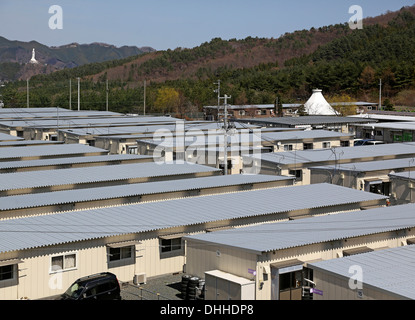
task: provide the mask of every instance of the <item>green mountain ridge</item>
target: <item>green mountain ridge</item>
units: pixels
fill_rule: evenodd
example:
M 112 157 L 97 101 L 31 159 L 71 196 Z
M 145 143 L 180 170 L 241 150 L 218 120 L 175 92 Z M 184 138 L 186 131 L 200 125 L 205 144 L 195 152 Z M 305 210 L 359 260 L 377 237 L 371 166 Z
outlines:
M 149 47 L 144 47 L 140 48 L 133 46 L 126 46 L 118 47 L 111 45 L 100 43 L 82 44 L 74 43 L 57 47 L 49 47 L 36 41 L 25 42 L 21 41 L 9 40 L 0 36 L 0 80 L 15 80 L 25 78 L 26 74 L 25 66 L 31 58 L 33 47 L 36 52 L 36 59 L 40 65 L 37 69 L 37 73 L 49 73 L 66 68 L 71 68 L 90 63 L 94 63 L 120 59 L 145 53 L 156 51 Z

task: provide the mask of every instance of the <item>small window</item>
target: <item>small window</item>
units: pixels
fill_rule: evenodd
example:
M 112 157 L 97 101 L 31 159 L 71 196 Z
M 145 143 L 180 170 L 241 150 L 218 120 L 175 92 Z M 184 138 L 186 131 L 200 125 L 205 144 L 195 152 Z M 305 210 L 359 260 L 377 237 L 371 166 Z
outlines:
M 109 248 L 109 261 L 117 261 L 130 258 L 132 257 L 132 246 L 125 246 L 127 247 L 113 248 Z
M 8 266 L 4 266 L 0 267 L 0 281 L 8 280 L 13 279 L 14 275 L 14 265 L 6 265 Z
M 323 148 L 330 148 L 331 147 L 331 143 L 329 142 L 323 142 L 322 145 Z
M 342 146 L 340 147 L 349 147 L 350 146 L 350 142 L 348 141 L 341 141 L 340 145 Z
M 61 255 L 57 256 L 53 256 L 51 259 L 51 272 L 67 270 L 76 268 L 77 264 L 76 253 L 72 253 L 70 254 Z
M 284 151 L 292 151 L 293 149 L 293 145 L 289 144 L 291 145 L 284 145 Z
M 239 115 L 243 115 L 241 116 L 245 115 L 245 110 L 240 110 L 239 113 Z
M 138 147 L 136 146 L 128 146 L 127 149 L 127 153 L 130 154 L 138 154 Z
M 289 170 L 289 174 L 293 176 L 295 176 L 296 180 L 298 181 L 302 181 L 302 170 Z
M 162 253 L 174 251 L 179 250 L 182 248 L 181 241 L 182 243 L 181 238 L 176 238 L 172 239 L 161 239 L 161 251 Z
M 304 143 L 303 145 L 303 149 L 306 150 L 312 150 L 313 148 L 313 143 Z

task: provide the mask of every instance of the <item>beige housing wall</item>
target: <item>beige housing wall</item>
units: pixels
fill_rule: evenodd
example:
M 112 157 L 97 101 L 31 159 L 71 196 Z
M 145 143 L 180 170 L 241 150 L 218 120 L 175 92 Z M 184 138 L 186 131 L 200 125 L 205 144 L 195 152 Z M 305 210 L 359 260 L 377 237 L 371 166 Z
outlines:
M 415 182 L 413 179 L 409 179 L 398 177 L 391 176 L 391 188 L 392 192 L 391 197 L 391 204 L 397 205 L 411 203 L 415 202 Z M 412 175 L 415 175 L 413 172 Z
M 343 256 L 343 250 L 366 246 L 375 250 L 397 247 L 406 244 L 405 240 L 414 236 L 415 230 L 407 231 L 389 232 L 353 238 L 308 245 L 269 252 L 255 252 L 241 248 L 230 247 L 218 244 L 202 242 L 195 240 L 187 239 L 186 270 L 187 273 L 201 277 L 204 277 L 205 272 L 218 269 L 247 279 L 256 281 L 255 295 L 257 300 L 271 300 L 271 275 L 269 272 L 271 264 L 296 259 L 304 262 L 304 266 L 313 261 L 333 259 Z M 256 276 L 249 272 L 249 269 L 256 270 Z
M 204 264 L 208 264 L 208 268 L 221 269 L 246 278 L 248 268 L 256 269 L 260 267 L 257 263 L 256 254 L 242 251 L 238 252 L 233 249 L 221 248 L 220 259 L 216 259 L 217 249 L 197 245 L 186 248 L 182 239 L 182 249 L 165 253 L 160 252 L 160 236 L 169 235 L 178 239 L 185 234 L 194 234 L 215 228 L 248 226 L 260 223 L 286 220 L 292 217 L 340 212 L 348 210 L 359 210 L 361 203 L 309 209 L 227 220 L 208 222 L 202 224 L 172 228 L 167 229 L 85 241 L 74 242 L 64 245 L 49 246 L 44 248 L 16 251 L 0 254 L 0 262 L 11 259 L 19 259 L 24 261 L 18 265 L 18 270 L 15 281 L 0 282 L 0 299 L 10 300 L 23 298 L 36 299 L 51 296 L 62 293 L 74 281 L 80 277 L 95 273 L 107 271 L 114 272 L 121 281 L 133 281 L 134 275 L 143 273 L 148 277 L 181 272 L 199 272 L 203 275 L 204 271 L 208 271 Z M 135 245 L 135 258 L 123 261 L 122 265 L 108 264 L 106 243 L 137 240 L 141 243 Z M 56 273 L 50 273 L 52 255 L 76 254 L 77 267 L 63 272 L 58 278 L 61 284 L 58 288 L 48 285 L 57 278 Z M 385 200 L 367 201 L 366 205 L 375 204 L 382 205 Z M 259 291 L 258 296 L 265 299 L 267 295 L 263 297 Z
M 17 252 L 7 258 L 12 256 L 17 257 L 23 262 L 18 265 L 17 279 L 7 282 L 0 282 L 0 300 L 29 299 L 36 299 L 53 296 L 63 293 L 77 278 L 96 273 L 108 271 L 114 273 L 120 281 L 133 281 L 134 275 L 144 273 L 147 277 L 178 272 L 182 272 L 185 258 L 183 254 L 184 250 L 178 254 L 160 253 L 160 241 L 157 234 L 147 234 L 147 239 L 140 240 L 140 244 L 134 245 L 133 257 L 117 262 L 108 262 L 108 249 L 104 243 L 131 240 L 132 236 L 118 237 L 114 239 L 103 239 L 81 242 Z M 76 267 L 68 270 L 57 272 L 51 271 L 51 258 L 54 256 L 67 255 L 76 254 Z M 1 255 L 2 260 L 5 255 Z
M 330 274 L 326 272 L 318 270 L 314 270 L 314 281 L 318 286 L 319 290 L 323 291 L 323 295 L 315 294 L 313 296 L 313 300 L 402 300 L 402 297 L 398 297 L 394 294 L 383 291 L 376 288 L 367 286 L 363 283 L 362 289 L 351 289 L 349 285 L 349 278 L 345 278 L 335 274 Z
M 332 147 L 338 147 L 342 146 L 342 140 L 330 138 L 320 141 L 295 141 L 283 142 L 281 146 L 278 146 L 280 147 L 274 145 L 273 152 L 296 151 L 305 150 L 304 148 L 304 144 L 310 144 L 314 145 L 312 149 L 328 149 Z M 346 140 L 349 142 L 349 146 L 353 146 L 353 139 L 349 139 L 351 140 Z

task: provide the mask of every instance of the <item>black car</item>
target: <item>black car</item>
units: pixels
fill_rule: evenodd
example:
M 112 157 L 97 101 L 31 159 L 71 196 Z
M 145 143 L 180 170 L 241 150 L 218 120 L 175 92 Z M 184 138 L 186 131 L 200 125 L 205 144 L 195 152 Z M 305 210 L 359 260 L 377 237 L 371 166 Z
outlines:
M 59 300 L 121 300 L 120 290 L 120 286 L 116 276 L 114 274 L 107 272 L 96 274 L 77 279 L 66 291 L 65 293 L 60 296 Z

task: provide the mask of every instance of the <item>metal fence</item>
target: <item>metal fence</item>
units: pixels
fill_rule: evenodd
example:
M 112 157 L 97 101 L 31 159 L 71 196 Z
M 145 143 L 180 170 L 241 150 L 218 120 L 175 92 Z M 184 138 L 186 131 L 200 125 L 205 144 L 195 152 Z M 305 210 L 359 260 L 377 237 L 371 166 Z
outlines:
M 157 292 L 154 292 L 137 285 L 132 284 L 127 282 L 120 282 L 121 290 L 123 298 L 123 299 L 128 300 L 171 300 L 171 299 Z

